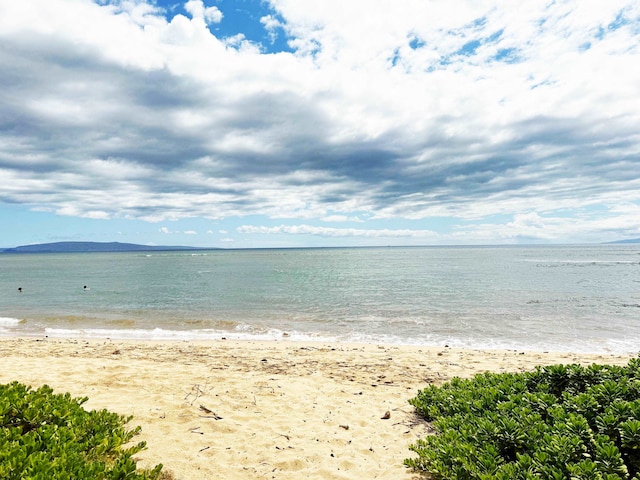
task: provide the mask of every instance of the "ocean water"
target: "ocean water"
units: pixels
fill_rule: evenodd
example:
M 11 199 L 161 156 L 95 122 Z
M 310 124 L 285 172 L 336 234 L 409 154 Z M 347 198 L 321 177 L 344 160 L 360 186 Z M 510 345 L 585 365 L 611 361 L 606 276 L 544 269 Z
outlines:
M 640 349 L 640 245 L 595 245 L 587 246 L 440 247 L 223 250 L 188 252 L 41 254 L 0 254 L 0 335 L 150 339 L 270 339 L 344 341 L 556 351 L 637 353 Z

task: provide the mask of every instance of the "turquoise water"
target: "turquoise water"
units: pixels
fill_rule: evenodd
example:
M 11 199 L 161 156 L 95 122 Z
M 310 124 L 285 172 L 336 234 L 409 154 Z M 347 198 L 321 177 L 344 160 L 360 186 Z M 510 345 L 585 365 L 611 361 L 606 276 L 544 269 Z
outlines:
M 640 245 L 598 245 L 590 246 L 514 247 L 440 247 L 250 250 L 222 250 L 191 252 L 40 254 L 0 254 L 0 335 L 29 335 L 65 337 L 172 339 L 198 339 L 241 338 L 352 341 L 493 348 L 603 352 L 636 352 L 640 350 Z

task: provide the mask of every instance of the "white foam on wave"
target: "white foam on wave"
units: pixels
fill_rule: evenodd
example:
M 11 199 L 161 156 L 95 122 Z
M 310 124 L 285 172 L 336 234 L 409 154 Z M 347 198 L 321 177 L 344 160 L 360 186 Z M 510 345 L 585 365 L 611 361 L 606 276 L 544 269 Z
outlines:
M 274 329 L 258 333 L 238 330 L 232 331 L 211 329 L 189 330 L 170 330 L 158 328 L 152 329 L 104 329 L 80 328 L 76 329 L 54 328 L 47 327 L 44 335 L 54 338 L 89 338 L 131 340 L 179 340 L 188 341 L 228 339 L 233 340 L 261 340 L 268 341 L 285 339 L 295 341 L 338 341 L 338 337 L 330 336 L 319 336 L 298 332 L 286 332 Z
M 14 326 L 24 322 L 24 321 L 25 320 L 8 317 L 0 317 L 0 326 Z
M 229 340 L 280 341 L 284 340 L 294 342 L 339 342 L 352 343 L 409 345 L 442 346 L 442 342 L 415 339 L 411 341 L 401 337 L 390 335 L 369 335 L 358 333 L 337 334 L 333 333 L 305 332 L 293 330 L 269 329 L 256 330 L 247 325 L 240 325 L 233 330 L 211 329 L 185 330 L 172 330 L 159 328 L 151 329 L 95 329 L 91 328 L 83 329 L 45 328 L 45 335 L 54 338 L 86 338 L 101 339 L 167 341 L 175 340 L 186 341 L 201 341 L 225 339 Z
M 186 340 L 190 340 L 200 338 L 204 339 L 213 338 L 213 335 L 199 334 L 195 334 L 196 331 L 189 331 L 167 330 L 158 328 L 154 329 L 103 329 L 81 328 L 75 329 L 53 328 L 45 328 L 45 334 L 51 337 L 64 338 L 82 337 L 85 338 L 110 338 L 130 340 L 171 340 L 175 339 Z
M 97 329 L 89 328 L 83 329 L 45 328 L 45 335 L 54 338 L 92 338 L 97 339 L 178 341 L 239 340 L 311 342 L 334 342 L 441 347 L 445 345 L 452 347 L 482 350 L 554 351 L 559 352 L 588 353 L 638 353 L 637 344 L 624 341 L 613 341 L 609 340 L 584 342 L 532 342 L 528 343 L 510 340 L 490 339 L 479 340 L 474 338 L 436 335 L 426 335 L 410 339 L 393 335 L 383 334 L 374 335 L 351 332 L 343 334 L 301 332 L 292 330 L 271 329 L 258 331 L 239 328 L 232 331 L 219 329 L 175 330 L 158 328 L 150 329 Z M 0 326 L 0 333 L 7 330 Z
M 232 332 L 225 330 L 215 330 L 211 329 L 203 330 L 170 330 L 158 328 L 152 329 L 79 329 L 45 328 L 45 335 L 58 338 L 71 338 L 75 337 L 88 338 L 106 338 L 128 340 L 214 340 L 222 338 L 237 339 L 274 340 L 272 339 L 282 338 L 282 334 L 279 335 L 266 333 L 263 334 Z

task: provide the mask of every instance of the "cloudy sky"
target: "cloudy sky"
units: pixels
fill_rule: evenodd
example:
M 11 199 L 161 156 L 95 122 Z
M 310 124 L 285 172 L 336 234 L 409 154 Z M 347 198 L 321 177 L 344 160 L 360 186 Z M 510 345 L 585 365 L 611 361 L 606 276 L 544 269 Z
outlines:
M 635 0 L 534 0 L 523 2 L 492 0 L 191 0 L 0 0 L 0 247 L 65 240 L 104 241 L 239 248 L 250 247 L 550 243 L 598 242 L 640 237 L 640 3 Z

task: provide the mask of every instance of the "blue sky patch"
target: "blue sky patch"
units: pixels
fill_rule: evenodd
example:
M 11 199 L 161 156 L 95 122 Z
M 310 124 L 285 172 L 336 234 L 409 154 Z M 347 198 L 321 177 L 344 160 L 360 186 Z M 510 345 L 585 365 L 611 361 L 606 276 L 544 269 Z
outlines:
M 483 44 L 480 40 L 473 40 L 471 41 L 466 43 L 457 53 L 459 55 L 469 56 L 474 55 L 476 54 L 476 50 Z
M 494 43 L 498 41 L 503 34 L 503 30 L 501 29 L 486 37 L 472 40 L 464 44 L 462 48 L 456 52 L 456 55 L 469 56 L 475 55 L 478 48 L 484 45 Z
M 291 52 L 292 50 L 287 43 L 286 33 L 281 26 L 269 31 L 261 21 L 263 17 L 271 16 L 281 24 L 283 20 L 276 11 L 272 10 L 267 2 L 259 0 L 222 0 L 216 4 L 223 14 L 222 20 L 219 24 L 211 25 L 210 29 L 214 35 L 220 38 L 228 38 L 242 33 L 248 41 L 261 45 L 267 53 L 275 53 L 285 51 Z
M 506 63 L 517 63 L 519 60 L 518 51 L 514 48 L 503 48 L 498 50 L 493 60 Z
M 591 42 L 586 42 L 582 44 L 577 48 L 581 51 L 586 51 L 590 49 L 592 45 Z
M 416 50 L 426 45 L 426 42 L 418 37 L 412 37 L 409 42 L 409 45 L 411 49 Z
M 402 57 L 398 48 L 396 48 L 393 53 L 392 57 L 390 59 L 391 65 L 395 67 L 398 64 Z
M 630 22 L 626 17 L 624 13 L 624 11 L 620 11 L 613 22 L 609 23 L 608 27 L 607 27 L 609 31 L 614 31 L 624 26 L 629 24 Z
M 230 38 L 240 34 L 247 40 L 260 46 L 265 53 L 291 52 L 294 50 L 287 44 L 287 35 L 282 26 L 276 26 L 269 30 L 262 19 L 269 16 L 281 25 L 285 22 L 277 11 L 273 10 L 268 2 L 261 0 L 204 0 L 204 7 L 216 7 L 221 11 L 223 16 L 221 22 L 209 24 L 209 31 L 220 39 Z M 173 0 L 158 0 L 158 5 L 165 9 L 169 21 L 177 12 L 189 16 L 181 3 L 178 7 Z

